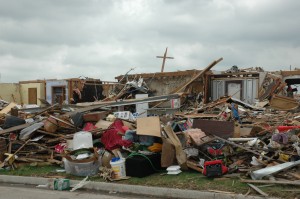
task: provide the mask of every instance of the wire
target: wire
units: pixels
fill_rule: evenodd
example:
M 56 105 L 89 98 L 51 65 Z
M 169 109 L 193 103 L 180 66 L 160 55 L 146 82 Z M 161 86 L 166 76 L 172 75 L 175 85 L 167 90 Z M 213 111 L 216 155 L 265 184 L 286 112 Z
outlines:
M 160 170 L 156 169 L 152 162 L 146 155 L 139 153 L 135 152 L 133 152 L 125 159 L 127 159 L 134 156 L 141 156 L 145 158 L 149 161 L 151 166 L 154 170 L 154 171 L 161 172 L 165 170 Z

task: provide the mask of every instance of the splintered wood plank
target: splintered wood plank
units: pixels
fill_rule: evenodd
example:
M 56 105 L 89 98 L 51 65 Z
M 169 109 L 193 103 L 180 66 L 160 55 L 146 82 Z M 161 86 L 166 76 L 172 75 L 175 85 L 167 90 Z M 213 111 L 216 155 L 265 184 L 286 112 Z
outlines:
M 11 110 L 11 108 L 15 107 L 17 104 L 13 102 L 10 103 L 10 104 L 5 107 L 5 108 L 0 111 L 0 114 L 8 114 Z
M 248 187 L 249 186 L 257 192 L 262 195 L 266 197 L 268 197 L 268 194 L 264 192 L 260 189 L 259 188 L 252 184 L 248 183 Z

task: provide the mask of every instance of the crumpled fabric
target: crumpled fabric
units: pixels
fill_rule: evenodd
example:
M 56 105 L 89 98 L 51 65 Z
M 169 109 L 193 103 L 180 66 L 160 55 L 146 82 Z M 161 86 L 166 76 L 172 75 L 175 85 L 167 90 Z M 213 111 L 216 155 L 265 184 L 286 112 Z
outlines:
M 108 130 L 104 131 L 104 132 L 101 138 L 101 141 L 104 145 L 106 150 L 113 150 L 122 147 L 122 146 L 127 147 L 131 146 L 132 144 L 132 142 L 128 140 L 123 140 L 121 135 L 118 133 L 124 134 L 125 132 L 123 128 L 122 127 L 124 126 L 122 121 L 120 120 L 114 120 L 116 121 L 112 124 L 111 125 Z
M 93 126 L 93 123 L 89 122 L 87 123 L 86 123 L 83 129 L 83 131 L 90 131 L 94 129 L 98 129 L 97 128 L 94 124 Z
M 64 152 L 64 149 L 67 148 L 67 144 L 65 143 L 60 143 L 55 146 L 55 151 L 56 153 L 60 153 Z
M 272 140 L 279 143 L 286 144 L 288 143 L 288 135 L 283 133 L 277 133 L 273 135 L 272 136 Z
M 124 139 L 127 140 L 128 140 L 132 142 L 138 142 L 138 137 L 135 130 L 127 130 L 125 133 Z

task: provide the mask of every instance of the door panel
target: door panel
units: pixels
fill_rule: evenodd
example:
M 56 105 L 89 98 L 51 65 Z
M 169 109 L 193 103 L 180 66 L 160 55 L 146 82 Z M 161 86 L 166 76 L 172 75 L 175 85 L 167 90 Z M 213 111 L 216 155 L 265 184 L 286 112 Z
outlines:
M 228 95 L 240 100 L 241 98 L 241 84 L 239 83 L 228 83 L 227 87 L 228 89 Z
M 28 88 L 28 104 L 37 104 L 37 88 Z

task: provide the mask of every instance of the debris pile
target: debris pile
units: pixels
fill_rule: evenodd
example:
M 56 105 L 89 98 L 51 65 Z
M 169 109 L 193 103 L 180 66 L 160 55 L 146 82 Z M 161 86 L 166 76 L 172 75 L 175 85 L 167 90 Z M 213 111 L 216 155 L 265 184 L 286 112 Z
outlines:
M 121 180 L 130 177 L 144 177 L 156 172 L 164 171 L 171 175 L 176 175 L 186 170 L 191 169 L 211 178 L 234 174 L 242 178 L 242 181 L 252 183 L 277 183 L 299 185 L 300 175 L 300 119 L 297 100 L 282 96 L 283 89 L 286 85 L 281 79 L 274 75 L 268 73 L 259 92 L 259 99 L 256 103 L 250 104 L 232 96 L 224 96 L 208 103 L 198 102 L 198 98 L 190 98 L 189 93 L 185 92 L 186 88 L 198 78 L 202 78 L 213 66 L 223 59 L 218 59 L 196 74 L 187 82 L 165 95 L 142 98 L 135 98 L 139 93 L 148 94 L 152 92 L 140 77 L 138 81 L 131 81 L 123 84 L 113 91 L 111 95 L 100 101 L 78 103 L 74 106 L 54 104 L 45 108 L 38 108 L 33 112 L 25 112 L 17 108 L 15 103 L 0 101 L 1 143 L 1 168 L 18 168 L 24 165 L 45 165 L 54 164 L 63 165 L 67 173 L 80 176 L 98 175 L 107 180 Z M 137 106 L 146 104 L 148 108 L 158 107 L 163 103 L 173 103 L 175 99 L 183 103 L 177 108 L 175 113 L 169 113 L 167 107 L 162 107 L 164 114 L 147 114 L 143 117 L 141 112 L 137 112 Z M 238 73 L 239 69 L 235 66 L 225 73 Z M 253 72 L 254 68 L 246 70 Z

